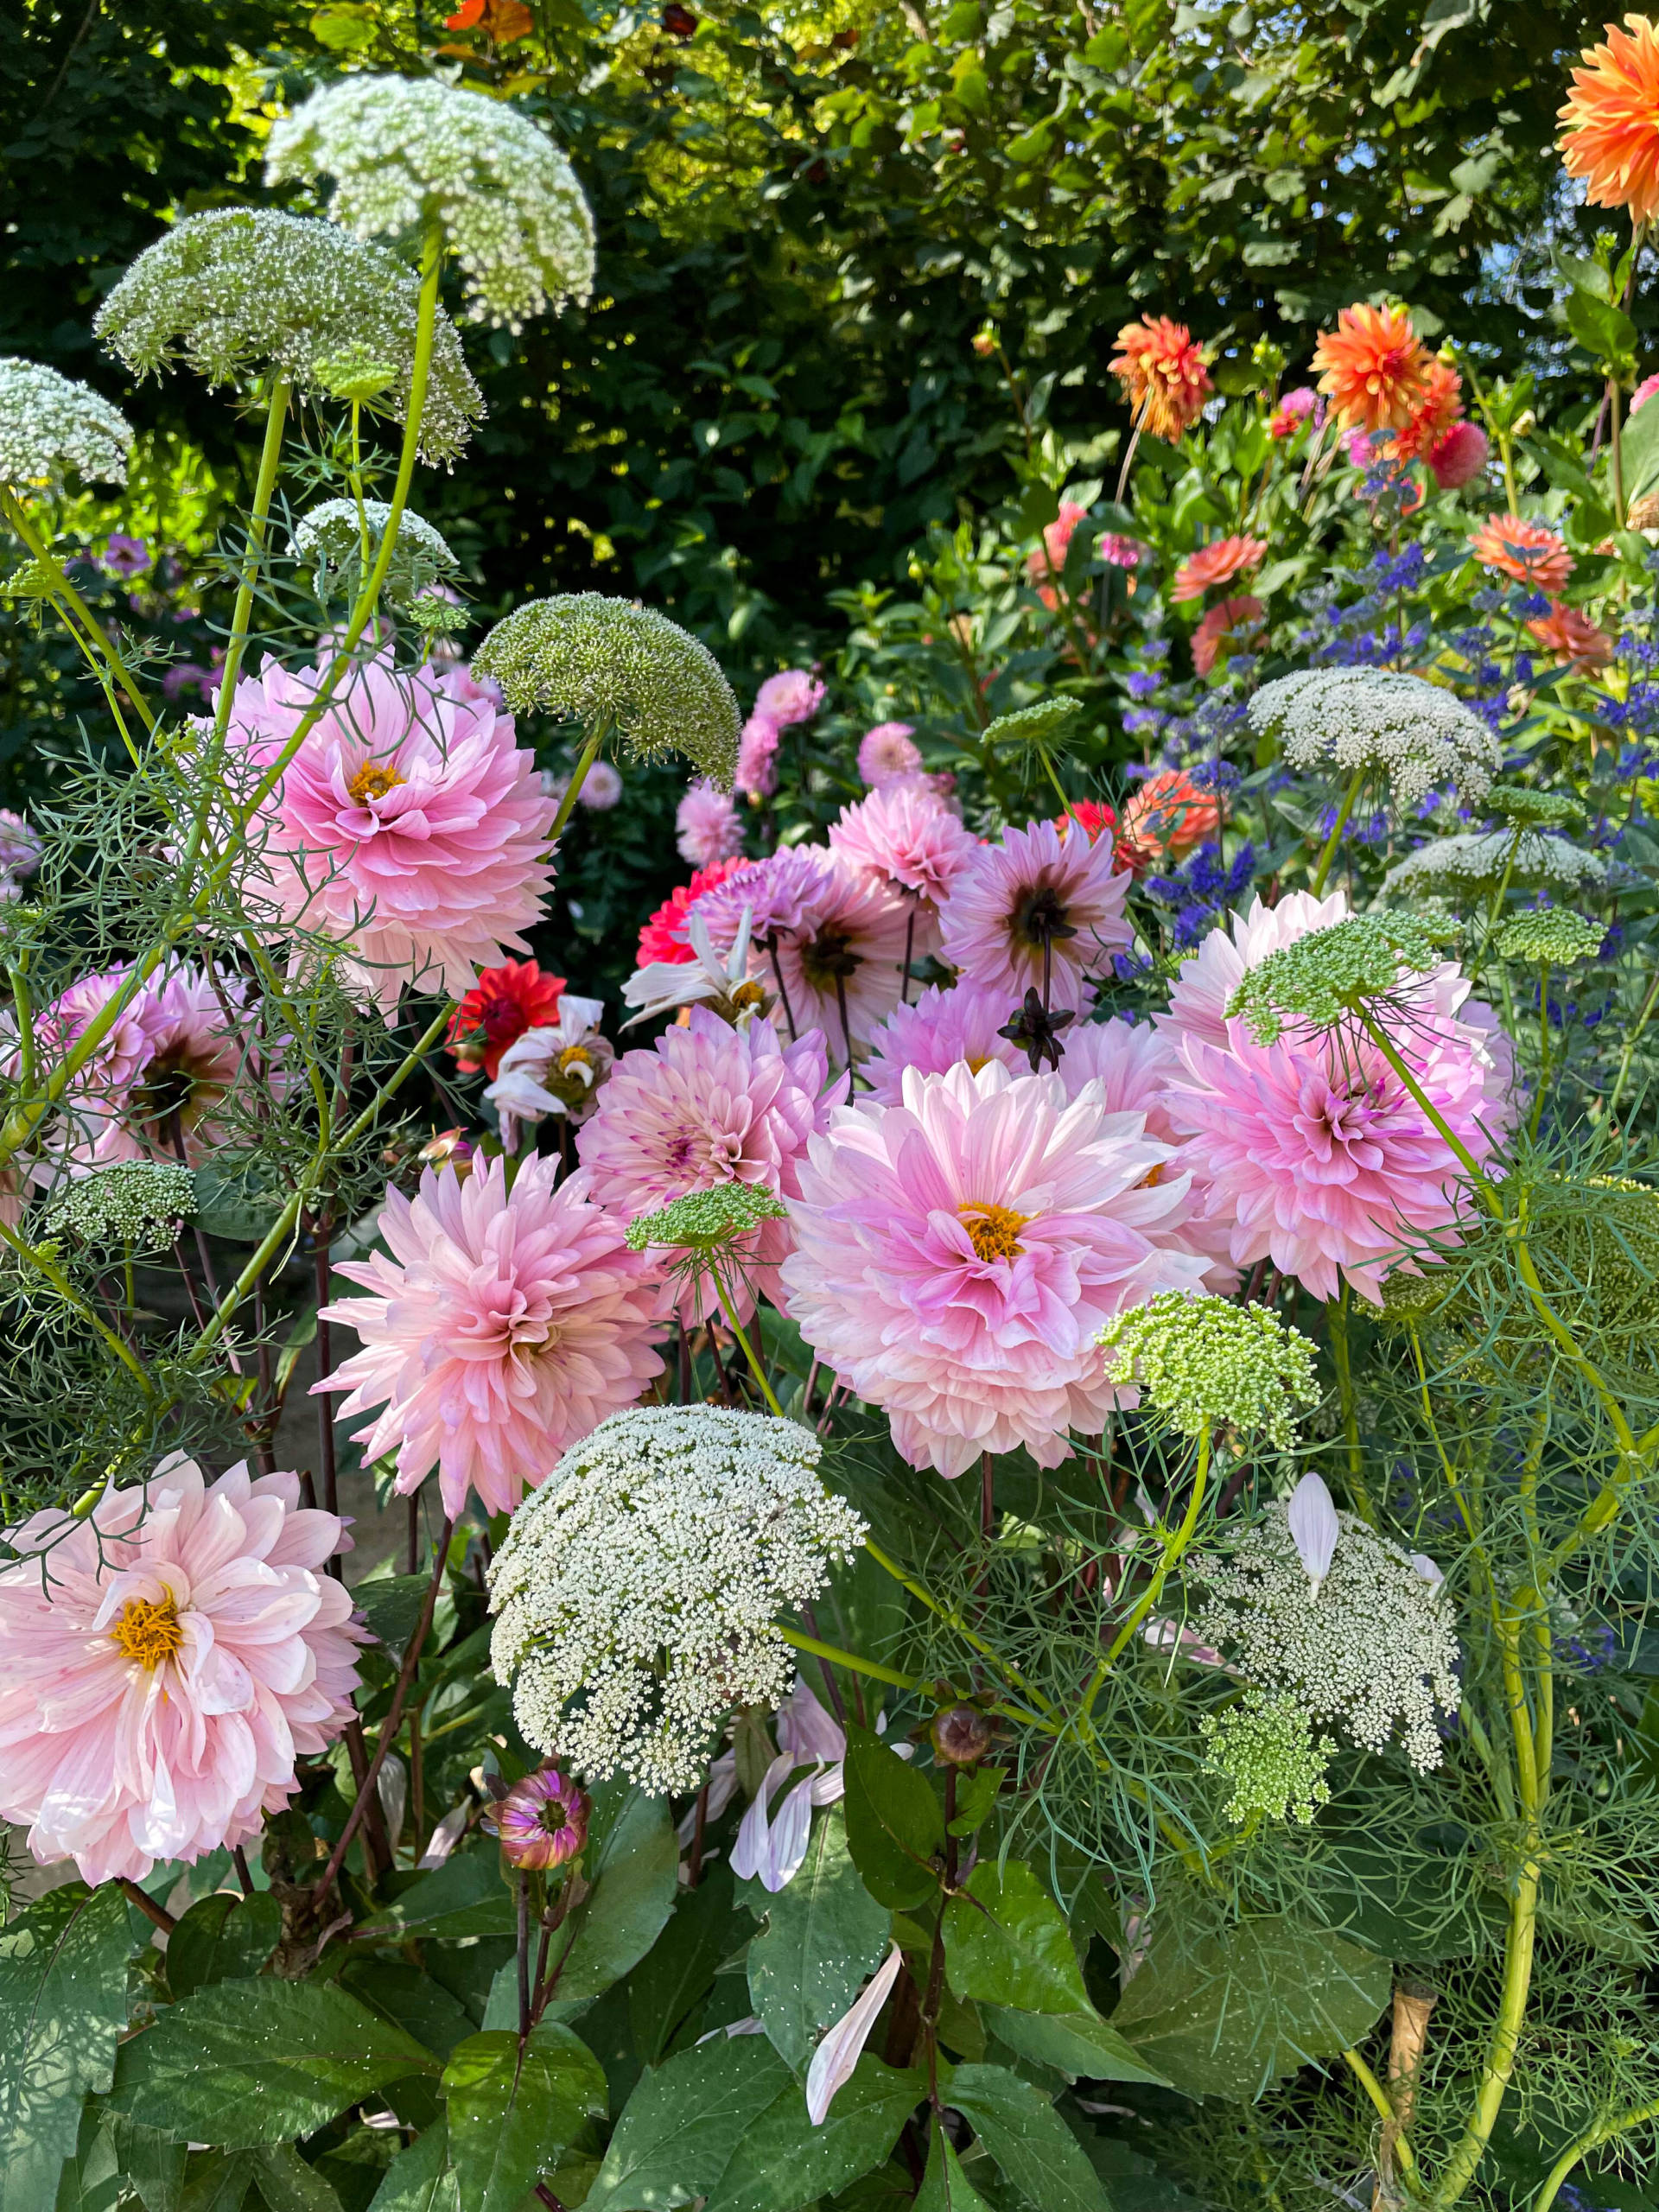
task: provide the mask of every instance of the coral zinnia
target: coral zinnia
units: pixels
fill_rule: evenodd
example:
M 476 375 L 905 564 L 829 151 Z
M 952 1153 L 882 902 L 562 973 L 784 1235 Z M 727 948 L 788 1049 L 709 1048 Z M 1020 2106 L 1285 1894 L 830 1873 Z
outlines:
M 1119 380 L 1138 428 L 1165 442 L 1175 443 L 1198 417 L 1213 387 L 1200 347 L 1193 342 L 1189 328 L 1161 315 L 1123 326 L 1117 336 L 1118 351 L 1108 365 Z
M 1562 126 L 1559 144 L 1567 174 L 1584 180 L 1590 205 L 1627 207 L 1633 221 L 1646 224 L 1659 213 L 1659 35 L 1650 19 L 1633 14 L 1625 17 L 1626 29 L 1606 25 L 1606 43 L 1586 49 L 1573 76 L 1571 91 L 1558 116 Z
M 1415 334 L 1408 312 L 1360 304 L 1339 311 L 1336 333 L 1320 334 L 1312 367 L 1320 372 L 1319 389 L 1330 398 L 1340 424 L 1371 434 L 1403 429 L 1424 398 L 1430 357 Z
M 705 893 L 753 864 L 739 855 L 696 869 L 689 883 L 677 887 L 639 930 L 637 966 L 643 968 L 656 963 L 690 963 L 695 957 L 687 934 L 687 920 L 690 906 Z
M 358 666 L 308 734 L 257 823 L 251 905 L 270 925 L 332 938 L 346 951 L 346 969 L 391 1016 L 406 982 L 461 997 L 472 986 L 476 968 L 500 962 L 506 949 L 529 950 L 519 932 L 541 917 L 552 868 L 544 856 L 556 804 L 541 788 L 531 752 L 516 746 L 512 722 L 484 700 L 459 700 L 445 676 L 396 672 L 385 658 Z M 231 726 L 259 767 L 274 759 L 311 703 L 323 677 L 271 663 L 237 687 Z
M 1563 589 L 1575 565 L 1560 534 L 1541 524 L 1504 513 L 1492 516 L 1467 542 L 1480 563 L 1530 588 L 1554 596 Z
M 1605 666 L 1612 659 L 1615 649 L 1612 639 L 1580 611 L 1553 600 L 1547 615 L 1527 621 L 1527 629 L 1538 644 L 1559 660 L 1567 661 L 1584 669 Z
M 389 1188 L 378 1229 L 390 1252 L 336 1270 L 374 1294 L 326 1306 L 321 1318 L 355 1329 L 365 1345 L 313 1391 L 351 1391 L 337 1419 L 384 1408 L 357 1437 L 369 1459 L 397 1452 L 396 1491 L 407 1495 L 436 1466 L 445 1514 L 458 1516 L 472 1488 L 489 1512 L 510 1510 L 524 1491 L 545 1479 L 566 1447 L 636 1397 L 663 1364 L 654 1351 L 653 1294 L 644 1258 L 625 1249 L 625 1226 L 591 1204 L 583 1172 L 554 1188 L 558 1160 L 534 1157 L 521 1166 L 509 1193 L 504 1160 L 492 1160 L 462 1180 L 451 1171 L 423 1173 L 413 1201 Z
M 1081 1011 L 1087 991 L 1087 977 L 1133 940 L 1123 916 L 1130 878 L 1116 869 L 1113 849 L 1104 840 L 1093 845 L 1080 830 L 1062 836 L 1049 821 L 1006 831 L 1001 842 L 979 848 L 963 869 L 941 914 L 943 956 L 980 983 L 1007 988 L 1016 1001 L 1033 987 L 1044 993 L 1050 1006 Z
M 482 1067 L 491 1083 L 498 1077 L 502 1053 L 529 1030 L 554 1023 L 565 979 L 543 973 L 535 961 L 519 963 L 509 959 L 485 971 L 461 1002 L 451 1022 L 447 1040 L 460 1068 L 470 1073 Z
M 300 1508 L 300 1478 L 283 1472 L 252 1480 L 241 1463 L 208 1486 L 195 1464 L 177 1454 L 162 1463 L 148 1484 L 111 1490 L 83 1522 L 55 1509 L 38 1514 L 9 1535 L 16 1560 L 0 1570 L 0 1815 L 29 1827 L 29 1848 L 42 1865 L 73 1859 L 86 1882 L 145 1878 L 157 1861 L 186 1860 L 249 1840 L 295 1793 L 296 1756 L 321 1754 L 352 1717 L 358 1630 L 345 1585 L 321 1570 L 350 1541 L 335 1515 Z
M 1248 536 L 1232 535 L 1198 549 L 1178 566 L 1170 595 L 1173 601 L 1183 602 L 1201 598 L 1207 589 L 1258 566 L 1268 550 L 1267 542 Z
M 1265 611 L 1262 602 L 1249 594 L 1218 602 L 1204 615 L 1192 638 L 1191 649 L 1195 673 L 1206 677 L 1212 671 L 1224 645 L 1236 642 L 1238 632 L 1253 632 L 1262 620 Z

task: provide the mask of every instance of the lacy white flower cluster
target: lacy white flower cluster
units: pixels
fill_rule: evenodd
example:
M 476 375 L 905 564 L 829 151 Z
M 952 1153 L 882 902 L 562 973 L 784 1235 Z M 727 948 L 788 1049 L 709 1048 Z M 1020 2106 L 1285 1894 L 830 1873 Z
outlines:
M 69 380 L 44 365 L 17 358 L 0 358 L 0 482 L 15 490 L 60 487 L 72 471 L 90 480 L 124 485 L 134 432 L 118 410 L 84 384 Z
M 1230 1424 L 1243 1435 L 1263 1434 L 1281 1449 L 1293 1441 L 1295 1407 L 1318 1399 L 1313 1344 L 1268 1308 L 1254 1305 L 1241 1307 L 1221 1296 L 1166 1292 L 1116 1317 L 1097 1340 L 1116 1352 L 1122 1381 L 1133 1376 L 1151 1404 L 1182 1433 L 1196 1437 L 1205 1425 Z
M 1560 838 L 1530 830 L 1460 833 L 1427 842 L 1387 871 L 1383 888 L 1395 893 L 1443 893 L 1453 900 L 1467 900 L 1494 889 L 1506 879 L 1515 886 L 1538 885 L 1568 893 L 1604 882 L 1608 869 L 1604 856 Z
M 296 113 L 272 126 L 265 173 L 270 183 L 326 175 L 334 178 L 333 219 L 360 237 L 409 233 L 428 219 L 438 219 L 468 280 L 469 317 L 518 329 L 523 319 L 570 297 L 585 302 L 594 279 L 594 236 L 591 212 L 569 162 L 546 134 L 508 103 L 429 79 L 357 76 L 316 92 Z
M 734 694 L 717 662 L 701 642 L 660 613 L 620 599 L 587 592 L 525 603 L 493 630 L 474 658 L 474 671 L 499 682 L 508 706 L 515 714 L 542 710 L 592 730 L 604 725 L 620 732 L 642 761 L 658 760 L 677 750 L 722 791 L 732 788 L 741 720 Z
M 1482 798 L 1502 764 L 1501 750 L 1489 727 L 1452 693 L 1407 673 L 1363 668 L 1304 671 L 1264 684 L 1252 699 L 1248 720 L 1253 730 L 1278 738 L 1289 766 L 1304 772 L 1324 766 L 1349 776 L 1363 769 L 1386 778 L 1396 804 L 1412 806 L 1449 785 L 1464 804 Z
M 70 1233 L 91 1245 L 128 1244 L 138 1249 L 162 1249 L 171 1243 L 180 1223 L 195 1214 L 197 1203 L 193 1172 L 184 1166 L 137 1161 L 118 1164 L 71 1180 L 50 1205 L 47 1221 L 53 1234 Z
M 1331 1801 L 1325 1771 L 1338 1745 L 1328 1735 L 1315 1739 L 1307 1713 L 1290 1697 L 1252 1688 L 1220 1715 L 1206 1715 L 1198 1722 L 1200 1734 L 1209 1742 L 1205 1769 L 1232 1783 L 1233 1794 L 1224 1808 L 1226 1818 L 1241 1826 L 1253 1817 L 1311 1825 L 1317 1808 Z
M 1350 1513 L 1338 1515 L 1338 1532 L 1325 1573 L 1316 1581 L 1299 1554 L 1285 1504 L 1274 1502 L 1226 1555 L 1210 1554 L 1195 1562 L 1192 1577 L 1205 1598 L 1192 1624 L 1200 1640 L 1228 1653 L 1254 1685 L 1295 1694 L 1311 1719 L 1337 1722 L 1361 1748 L 1381 1752 L 1398 1726 L 1407 1757 L 1422 1771 L 1438 1766 L 1442 1757 L 1435 1713 L 1454 1713 L 1460 1700 L 1454 1618 L 1438 1569 L 1422 1555 L 1409 1555 Z
M 323 222 L 265 210 L 227 209 L 186 218 L 139 256 L 100 308 L 94 327 L 105 344 L 137 375 L 145 375 L 179 358 L 213 384 L 229 382 L 251 371 L 275 370 L 310 397 L 334 396 L 342 364 L 371 360 L 380 365 L 385 408 L 400 418 L 407 405 L 414 359 L 419 281 L 394 254 Z M 429 376 L 421 427 L 421 455 L 429 461 L 454 458 L 485 409 L 452 322 L 440 308 L 435 323 Z
M 341 590 L 349 591 L 363 563 L 362 531 L 366 525 L 369 565 L 377 558 L 391 512 L 389 503 L 371 499 L 363 501 L 361 518 L 355 500 L 344 498 L 327 500 L 300 518 L 290 541 L 290 553 L 314 570 L 318 596 L 325 599 Z M 404 606 L 460 565 L 440 532 L 424 518 L 406 508 L 402 513 L 385 580 L 385 595 L 394 606 Z
M 852 1557 L 867 1533 L 860 1516 L 823 1488 L 816 1471 L 822 1447 L 809 1430 L 766 1415 L 701 1406 L 634 1408 L 610 1417 L 563 1458 L 546 1483 L 519 1505 L 492 1568 L 493 1664 L 498 1681 L 515 1680 L 515 1715 L 528 1742 L 594 1781 L 620 1770 L 652 1795 L 690 1791 L 700 1784 L 711 1738 L 734 1706 L 778 1704 L 792 1680 L 795 1656 L 773 1624 L 778 1613 L 809 1601 L 825 1584 L 829 1564 Z

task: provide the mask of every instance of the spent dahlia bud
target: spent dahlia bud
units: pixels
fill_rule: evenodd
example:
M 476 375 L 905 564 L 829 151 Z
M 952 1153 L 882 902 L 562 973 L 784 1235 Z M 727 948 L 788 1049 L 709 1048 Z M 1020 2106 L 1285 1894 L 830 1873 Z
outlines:
M 515 1867 L 540 1870 L 561 1866 L 581 1853 L 586 1841 L 590 1805 L 583 1790 L 550 1765 L 515 1784 L 497 1807 L 495 1817 L 503 1857 Z
M 940 1709 L 934 1716 L 929 1733 L 936 1759 L 945 1765 L 967 1768 L 978 1765 L 990 1748 L 994 1732 L 990 1719 L 970 1705 L 961 1703 Z

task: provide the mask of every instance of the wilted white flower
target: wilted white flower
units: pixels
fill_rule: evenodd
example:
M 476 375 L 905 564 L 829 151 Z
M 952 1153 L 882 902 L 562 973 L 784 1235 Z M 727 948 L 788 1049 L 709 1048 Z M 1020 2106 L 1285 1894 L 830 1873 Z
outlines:
M 712 1738 L 734 1707 L 778 1704 L 793 1676 L 793 1654 L 774 1624 L 779 1613 L 810 1601 L 824 1586 L 830 1565 L 853 1556 L 867 1532 L 856 1512 L 824 1490 L 816 1472 L 822 1448 L 810 1430 L 766 1415 L 698 1405 L 632 1408 L 602 1422 L 518 1508 L 492 1567 L 493 1663 L 498 1681 L 514 1681 L 514 1714 L 528 1741 L 594 1781 L 621 1770 L 651 1795 L 689 1791 L 699 1785 Z
M 1349 777 L 1362 768 L 1386 779 L 1396 804 L 1413 806 L 1449 784 L 1465 804 L 1482 798 L 1502 765 L 1502 751 L 1489 727 L 1452 692 L 1405 672 L 1363 668 L 1304 671 L 1262 685 L 1251 700 L 1248 720 L 1253 731 L 1278 739 L 1288 766 L 1305 772 L 1325 766 Z
M 353 592 L 364 565 L 363 531 L 367 531 L 367 567 L 372 568 L 379 550 L 391 510 L 387 502 L 365 499 L 360 516 L 356 500 L 343 498 L 327 500 L 306 513 L 296 525 L 289 544 L 290 554 L 313 569 L 319 598 Z M 386 595 L 393 605 L 404 606 L 426 590 L 446 572 L 460 565 L 440 532 L 422 517 L 405 508 L 401 516 L 385 581 Z
M 1435 1712 L 1454 1713 L 1460 1702 L 1454 1617 L 1442 1583 L 1429 1580 L 1414 1558 L 1351 1514 L 1338 1514 L 1338 1532 L 1323 1581 L 1315 1582 L 1298 1550 L 1286 1505 L 1275 1501 L 1227 1554 L 1200 1557 L 1192 1573 L 1205 1599 L 1193 1624 L 1199 1636 L 1228 1654 L 1238 1669 L 1260 1688 L 1295 1694 L 1310 1719 L 1336 1721 L 1364 1750 L 1381 1751 L 1398 1726 L 1407 1757 L 1421 1770 L 1434 1768 L 1442 1758 Z
M 124 485 L 134 431 L 118 409 L 83 383 L 70 381 L 43 365 L 12 357 L 0 359 L 0 483 L 14 490 L 60 487 L 71 472 L 90 480 Z
M 1309 1340 L 1268 1308 L 1253 1305 L 1242 1307 L 1217 1295 L 1163 1292 L 1145 1305 L 1128 1308 L 1108 1325 L 1097 1341 L 1116 1353 L 1122 1381 L 1138 1382 L 1150 1403 L 1182 1433 L 1196 1437 L 1205 1425 L 1230 1424 L 1245 1436 L 1262 1433 L 1282 1449 L 1291 1445 L 1296 1407 L 1316 1400 L 1313 1349 Z
M 1573 892 L 1605 882 L 1608 868 L 1602 855 L 1535 830 L 1504 829 L 1489 831 L 1460 833 L 1426 842 L 1389 869 L 1384 878 L 1384 889 L 1396 893 L 1442 893 L 1451 899 L 1468 899 L 1493 890 L 1506 879 L 1514 886 L 1544 886 L 1554 891 Z
M 1340 1532 L 1340 1519 L 1327 1487 L 1317 1471 L 1310 1471 L 1300 1478 L 1287 1505 L 1287 1523 L 1299 1557 L 1309 1577 L 1315 1599 L 1328 1572 Z
M 734 769 L 741 720 L 735 696 L 715 658 L 701 642 L 656 611 L 602 594 L 576 594 L 525 603 L 490 632 L 474 659 L 474 672 L 495 678 L 515 714 L 541 710 L 592 731 L 602 728 L 620 734 L 642 761 L 658 760 L 677 751 L 693 762 L 710 781 L 729 790 Z
M 215 385 L 253 371 L 274 370 L 311 397 L 340 396 L 353 388 L 352 365 L 365 372 L 378 407 L 400 420 L 407 409 L 415 349 L 420 281 L 394 254 L 322 222 L 267 210 L 227 209 L 184 218 L 138 257 L 107 298 L 94 321 L 99 337 L 135 374 L 144 375 L 181 359 Z M 421 427 L 420 453 L 426 461 L 449 460 L 460 450 L 484 408 L 453 324 L 441 308 L 435 322 L 429 377 Z
M 566 992 L 558 1001 L 556 1023 L 527 1030 L 502 1052 L 496 1077 L 483 1093 L 498 1111 L 505 1150 L 517 1151 L 520 1123 L 536 1124 L 546 1115 L 566 1116 L 575 1124 L 586 1119 L 598 1103 L 598 1093 L 615 1058 L 614 1048 L 598 1033 L 604 1001 Z
M 194 1214 L 197 1207 L 194 1175 L 187 1166 L 144 1161 L 119 1163 L 69 1180 L 49 1205 L 46 1219 L 52 1234 L 68 1233 L 92 1245 L 130 1244 L 143 1249 L 162 1249 L 172 1242 L 179 1224 Z
M 851 2076 L 903 1964 L 902 1952 L 894 1942 L 886 1959 L 842 2019 L 830 2029 L 819 2044 L 808 2071 L 805 2090 L 809 2118 L 814 2126 L 823 2126 L 835 2095 Z
M 469 318 L 518 328 L 524 317 L 589 295 L 594 273 L 594 235 L 591 213 L 567 157 L 534 122 L 508 103 L 429 79 L 354 76 L 316 92 L 296 112 L 273 125 L 268 143 L 266 176 L 269 184 L 324 175 L 334 179 L 333 219 L 361 238 L 410 233 L 429 220 L 438 220 L 468 280 Z
M 707 924 L 693 905 L 687 918 L 687 938 L 694 957 L 690 962 L 655 962 L 635 970 L 624 985 L 625 1003 L 639 1009 L 624 1027 L 631 1027 L 660 1014 L 697 1004 L 708 1004 L 739 1029 L 769 1012 L 772 1001 L 764 987 L 748 976 L 748 959 L 752 931 L 752 907 L 744 906 L 730 952 L 723 957 L 715 951 Z

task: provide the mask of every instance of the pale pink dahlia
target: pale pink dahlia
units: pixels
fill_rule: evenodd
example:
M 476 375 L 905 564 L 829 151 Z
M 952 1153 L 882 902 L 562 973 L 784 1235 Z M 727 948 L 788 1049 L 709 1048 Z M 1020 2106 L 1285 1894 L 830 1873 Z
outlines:
M 963 980 L 949 988 L 928 987 L 913 1005 L 900 1004 L 872 1033 L 870 1055 L 861 1070 L 871 1088 L 861 1096 L 861 1103 L 893 1106 L 901 1103 L 905 1071 L 912 1068 L 923 1074 L 942 1073 L 962 1062 L 974 1073 L 994 1059 L 1014 1072 L 1029 1072 L 1027 1056 L 999 1032 L 1013 1020 L 1018 1003 L 1011 992 Z
M 1154 1016 L 1158 1027 L 1178 1046 L 1183 1037 L 1192 1036 L 1221 1048 L 1228 1044 L 1229 1027 L 1226 1009 L 1247 971 L 1259 965 L 1269 954 L 1314 931 L 1333 925 L 1348 916 L 1347 897 L 1339 889 L 1321 899 L 1305 891 L 1291 893 L 1269 908 L 1258 896 L 1246 912 L 1231 914 L 1229 926 L 1213 928 L 1195 952 L 1184 961 L 1171 988 L 1168 1013 Z
M 731 796 L 703 779 L 694 779 L 677 805 L 676 821 L 677 849 L 682 857 L 695 868 L 708 868 L 738 855 L 742 850 L 743 834 Z
M 396 1491 L 407 1495 L 436 1466 L 445 1514 L 458 1516 L 471 1487 L 489 1512 L 508 1510 L 550 1472 L 565 1449 L 637 1397 L 662 1366 L 653 1349 L 653 1292 L 645 1258 L 625 1249 L 625 1224 L 591 1203 L 582 1172 L 554 1188 L 557 1160 L 534 1157 L 521 1166 L 509 1194 L 499 1158 L 461 1179 L 450 1170 L 423 1174 L 413 1201 L 390 1188 L 378 1227 L 391 1255 L 341 1265 L 337 1271 L 375 1294 L 325 1307 L 322 1318 L 354 1328 L 365 1346 L 313 1389 L 351 1391 L 337 1419 L 384 1408 L 357 1439 L 370 1460 L 397 1452 Z
M 86 1882 L 144 1878 L 158 1860 L 186 1860 L 249 1840 L 295 1793 L 296 1757 L 321 1753 L 352 1717 L 359 1630 L 345 1586 L 321 1570 L 349 1541 L 336 1516 L 300 1508 L 300 1479 L 290 1472 L 253 1479 L 241 1463 L 209 1486 L 194 1463 L 175 1455 L 145 1484 L 110 1491 L 84 1522 L 55 1510 L 35 1515 L 9 1537 L 20 1558 L 0 1570 L 0 1816 L 28 1827 L 29 1848 L 42 1865 L 73 1859 Z
M 1185 1202 L 1186 1176 L 1150 1183 L 1171 1151 L 1107 1113 L 1092 1090 L 1069 1103 L 1057 1077 L 1014 1075 L 994 1062 L 975 1075 L 961 1065 L 941 1076 L 907 1075 L 901 1106 L 845 1108 L 811 1144 L 791 1216 L 798 1247 L 780 1271 L 791 1312 L 811 1347 L 860 1397 L 887 1411 L 895 1446 L 911 1463 L 957 1477 L 984 1452 L 1027 1448 L 1043 1466 L 1069 1457 L 1068 1432 L 1096 1433 L 1123 1395 L 1109 1383 L 1096 1337 L 1113 1313 L 1166 1289 L 1198 1287 L 1204 1262 L 1154 1243 L 1156 1228 Z
M 922 753 L 913 742 L 913 727 L 899 721 L 873 726 L 861 741 L 855 759 L 861 781 L 874 789 L 922 770 Z
M 826 686 L 807 671 L 792 669 L 783 671 L 763 681 L 756 696 L 755 712 L 781 729 L 810 719 L 823 704 Z
M 777 788 L 776 757 L 781 736 L 780 725 L 758 710 L 748 717 L 741 730 L 734 774 L 734 789 L 758 798 L 770 796 Z
M 757 1021 L 736 1030 L 703 1006 L 691 1007 L 686 1027 L 670 1027 L 650 1050 L 631 1051 L 615 1065 L 594 1117 L 580 1135 L 579 1151 L 594 1201 L 626 1221 L 693 1192 L 740 1181 L 790 1198 L 798 1196 L 798 1163 L 811 1135 L 824 1128 L 830 1108 L 845 1096 L 846 1078 L 830 1089 L 823 1040 L 816 1030 L 785 1046 L 771 1027 Z M 786 1221 L 768 1221 L 741 1241 L 743 1264 L 725 1281 L 742 1322 L 753 1309 L 755 1290 L 778 1300 L 776 1269 L 792 1245 Z M 714 1303 L 701 1281 L 695 1299 L 688 1288 L 677 1300 L 686 1319 L 706 1320 Z M 664 1315 L 675 1308 L 676 1294 L 665 1285 Z
M 1050 1007 L 1079 1010 L 1085 1002 L 1087 978 L 1107 965 L 1113 952 L 1128 946 L 1133 934 L 1123 916 L 1130 875 L 1115 870 L 1111 842 L 1091 843 L 1083 830 L 1063 836 L 1050 822 L 1007 830 L 999 844 L 979 847 L 963 868 L 942 911 L 943 957 L 979 982 L 1009 988 L 1016 998 L 1033 987 L 1046 994 Z
M 829 847 L 855 866 L 937 906 L 948 894 L 963 867 L 978 849 L 978 840 L 921 779 L 880 786 L 859 804 L 846 807 L 828 832 Z
M 522 931 L 541 918 L 552 870 L 545 852 L 556 804 L 542 788 L 531 752 L 516 745 L 512 721 L 481 697 L 457 698 L 452 679 L 395 672 L 384 658 L 359 665 L 307 737 L 255 826 L 257 855 L 250 903 L 276 928 L 297 928 L 346 946 L 348 969 L 390 1015 L 405 983 L 463 996 L 477 968 L 499 964 L 506 950 L 528 950 Z M 321 675 L 267 663 L 261 675 L 238 684 L 231 723 L 257 768 L 275 759 L 315 696 Z

